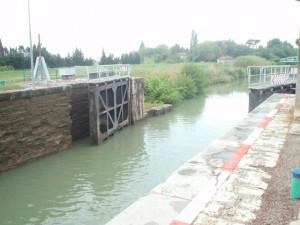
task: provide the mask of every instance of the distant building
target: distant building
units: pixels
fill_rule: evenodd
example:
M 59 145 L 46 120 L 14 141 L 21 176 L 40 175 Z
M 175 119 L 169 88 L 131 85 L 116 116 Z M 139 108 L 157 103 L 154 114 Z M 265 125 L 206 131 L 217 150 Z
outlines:
M 4 50 L 1 39 L 0 40 L 0 56 L 4 56 Z
M 222 64 L 228 64 L 233 62 L 233 58 L 229 56 L 223 56 L 217 59 L 217 63 Z
M 176 54 L 181 60 L 185 60 L 187 58 L 187 54 L 184 52 L 179 52 L 181 53 L 176 53 Z

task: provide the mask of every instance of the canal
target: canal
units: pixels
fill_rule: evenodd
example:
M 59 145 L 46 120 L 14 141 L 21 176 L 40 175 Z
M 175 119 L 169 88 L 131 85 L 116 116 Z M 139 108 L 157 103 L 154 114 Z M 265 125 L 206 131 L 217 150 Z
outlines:
M 123 130 L 99 146 L 89 146 L 89 139 L 76 142 L 70 150 L 51 155 L 29 163 L 16 169 L 0 174 L 0 224 L 27 225 L 39 224 L 52 225 L 56 224 L 75 225 L 99 225 L 104 224 L 134 201 L 148 192 L 158 184 L 162 182 L 177 168 L 204 148 L 210 143 L 240 121 L 248 113 L 248 97 L 246 85 L 242 83 L 234 83 L 234 84 L 220 85 L 209 88 L 203 95 L 177 105 L 171 113 L 159 117 L 149 118 Z

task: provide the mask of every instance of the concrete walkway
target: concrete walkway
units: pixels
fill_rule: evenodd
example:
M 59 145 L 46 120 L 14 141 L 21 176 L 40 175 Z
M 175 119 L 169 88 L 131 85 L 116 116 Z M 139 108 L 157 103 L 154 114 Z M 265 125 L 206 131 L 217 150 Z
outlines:
M 146 225 L 193 224 L 197 225 L 258 224 L 276 224 L 274 223 L 261 223 L 260 212 L 261 207 L 267 207 L 264 193 L 269 190 L 268 186 L 272 181 L 276 165 L 283 148 L 291 119 L 290 115 L 294 102 L 294 96 L 290 95 L 288 99 L 281 104 L 279 112 L 276 108 L 284 95 L 280 94 L 274 94 L 260 106 L 252 112 L 239 124 L 221 138 L 217 140 L 204 151 L 186 163 L 172 174 L 164 183 L 159 185 L 148 194 L 138 200 L 108 223 L 108 225 Z M 287 175 L 282 183 L 289 184 L 289 179 Z M 272 121 L 268 119 L 267 115 L 272 115 Z M 235 157 L 237 153 L 240 158 Z

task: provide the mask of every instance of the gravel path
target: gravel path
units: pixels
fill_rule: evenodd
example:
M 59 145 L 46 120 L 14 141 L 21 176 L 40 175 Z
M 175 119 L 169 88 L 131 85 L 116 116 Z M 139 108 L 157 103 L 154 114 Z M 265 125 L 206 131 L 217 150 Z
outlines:
M 300 206 L 300 200 L 296 201 L 292 201 L 289 199 L 290 187 L 290 181 L 291 177 L 290 170 L 296 167 L 300 167 L 300 135 L 295 135 L 289 134 L 286 140 L 283 151 L 282 151 L 276 167 L 270 171 L 269 171 L 272 176 L 271 180 L 267 189 L 263 196 L 261 209 L 258 213 L 256 219 L 251 225 L 288 225 L 291 221 L 296 220 L 299 212 Z

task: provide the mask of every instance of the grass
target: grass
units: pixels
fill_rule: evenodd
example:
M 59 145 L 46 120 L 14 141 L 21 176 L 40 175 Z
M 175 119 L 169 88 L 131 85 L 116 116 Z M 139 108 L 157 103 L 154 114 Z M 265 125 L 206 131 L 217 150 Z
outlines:
M 162 63 L 158 64 L 145 64 L 131 65 L 130 70 L 130 74 L 133 76 L 145 77 L 153 75 L 167 75 L 172 79 L 176 79 L 180 75 L 183 68 L 187 63 L 179 63 L 173 64 Z M 240 74 L 240 76 L 244 76 L 244 69 L 235 66 L 231 64 L 224 64 L 210 63 L 202 62 L 200 63 L 190 63 L 198 66 L 202 70 L 206 71 L 208 78 L 211 78 L 213 83 L 217 82 L 222 83 L 222 79 L 224 80 L 224 84 L 231 81 L 226 80 L 229 77 L 233 77 L 234 74 Z M 223 78 L 226 77 L 227 75 L 227 78 Z
M 206 63 L 176 63 L 172 64 L 168 63 L 130 65 L 130 72 L 131 76 L 145 77 L 145 98 L 147 106 L 145 107 L 165 103 L 175 103 L 184 99 L 193 97 L 195 95 L 201 93 L 204 87 L 221 83 L 229 83 L 240 79 L 240 78 L 245 76 L 245 69 L 233 65 L 233 64 L 227 65 L 212 63 Z M 23 88 L 24 84 L 24 73 L 27 81 L 30 81 L 30 70 L 9 70 L 7 71 L 0 71 L 0 80 L 5 80 L 5 86 L 0 86 L 0 91 Z M 86 70 L 82 67 L 76 68 L 76 73 L 78 77 L 86 77 Z M 49 72 L 52 79 L 53 80 L 57 79 L 57 68 L 49 68 Z M 89 67 L 91 72 L 95 67 Z
M 197 94 L 202 93 L 205 87 L 213 85 L 234 82 L 245 78 L 246 74 L 245 68 L 238 67 L 232 64 L 202 63 L 182 63 L 172 64 L 163 63 L 159 64 L 148 64 L 132 65 L 130 68 L 130 73 L 132 76 L 145 77 L 145 101 L 151 103 L 169 103 L 173 104 L 185 99 L 194 97 Z
M 28 69 L 24 70 L 12 70 L 0 71 L 0 80 L 4 80 L 5 81 L 5 85 L 3 86 L 0 85 L 0 91 L 10 90 L 15 89 L 19 89 L 23 87 L 24 85 L 24 81 L 31 81 L 31 71 Z M 58 79 L 57 78 L 56 72 L 58 70 L 55 68 L 48 68 L 49 73 L 52 80 Z

